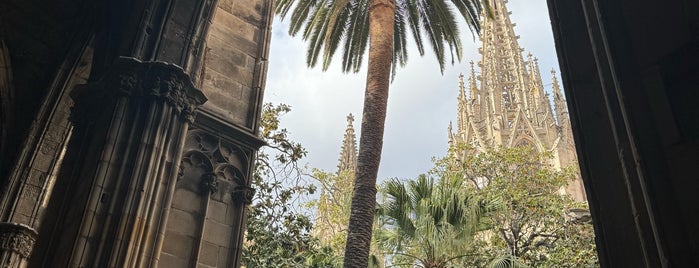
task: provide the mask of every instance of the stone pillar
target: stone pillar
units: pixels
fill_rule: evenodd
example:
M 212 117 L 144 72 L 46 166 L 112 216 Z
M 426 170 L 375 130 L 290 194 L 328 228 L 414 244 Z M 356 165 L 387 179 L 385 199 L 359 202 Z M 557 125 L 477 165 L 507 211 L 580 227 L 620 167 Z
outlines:
M 7 268 L 14 268 L 27 267 L 29 258 L 31 254 L 37 238 L 37 232 L 28 226 L 26 225 L 14 223 L 0 222 L 0 267 Z
M 177 180 L 184 139 L 197 107 L 205 102 L 206 98 L 201 91 L 195 88 L 189 76 L 178 66 L 161 62 L 144 62 L 131 58 L 121 57 L 98 81 L 76 88 L 72 95 L 76 103 L 70 116 L 75 125 L 73 150 L 68 153 L 67 160 L 71 166 L 69 180 L 56 187 L 57 191 L 62 191 L 63 200 L 59 206 L 58 219 L 51 240 L 45 246 L 43 266 L 78 267 L 141 267 L 158 253 L 153 251 L 158 235 L 158 229 L 162 228 L 167 216 L 165 212 L 169 204 L 167 199 Z

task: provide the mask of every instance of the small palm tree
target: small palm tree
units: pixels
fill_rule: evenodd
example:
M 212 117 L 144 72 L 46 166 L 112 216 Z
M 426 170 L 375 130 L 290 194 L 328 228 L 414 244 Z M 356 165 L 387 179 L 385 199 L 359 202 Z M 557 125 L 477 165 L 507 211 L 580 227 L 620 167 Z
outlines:
M 382 249 L 386 250 L 389 255 L 393 255 L 393 266 L 404 266 L 430 268 L 443 268 L 472 255 L 474 251 L 473 244 L 476 233 L 486 228 L 481 219 L 498 208 L 497 202 L 483 200 L 462 185 L 453 185 L 454 180 L 443 180 L 436 184 L 432 178 L 422 175 L 416 179 L 405 183 L 395 179 L 388 181 L 382 189 L 383 193 L 383 202 L 379 205 L 378 214 L 383 228 L 377 230 L 377 238 Z
M 327 69 L 339 47 L 342 52 L 342 70 L 346 72 L 359 72 L 368 45 L 368 69 L 354 191 L 345 252 L 345 267 L 366 267 L 368 261 L 376 194 L 376 178 L 380 161 L 391 71 L 407 62 L 407 34 L 411 33 L 420 54 L 424 55 L 425 47 L 423 43 L 426 38 L 437 58 L 442 71 L 444 67 L 448 50 L 453 64 L 455 56 L 460 61 L 462 53 L 459 31 L 454 9 L 463 17 L 472 31 L 479 31 L 478 17 L 482 0 L 277 0 L 275 12 L 283 18 L 292 10 L 289 32 L 292 36 L 301 33 L 304 40 L 308 41 L 307 62 L 308 66 L 316 66 L 321 58 L 323 70 Z

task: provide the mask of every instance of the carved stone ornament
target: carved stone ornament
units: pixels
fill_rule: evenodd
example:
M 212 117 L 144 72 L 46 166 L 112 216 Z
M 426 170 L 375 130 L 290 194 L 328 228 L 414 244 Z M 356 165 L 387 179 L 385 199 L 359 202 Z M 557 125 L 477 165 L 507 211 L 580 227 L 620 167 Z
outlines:
M 30 256 L 37 239 L 37 232 L 30 227 L 22 224 L 5 222 L 0 222 L 0 250 L 13 252 L 26 259 Z
M 253 188 L 245 186 L 239 186 L 234 189 L 234 190 L 232 194 L 233 198 L 233 200 L 237 202 L 241 202 L 246 205 L 248 205 L 252 204 L 252 203 L 256 190 Z
M 198 192 L 202 194 L 210 194 L 214 198 L 220 198 L 236 189 L 242 185 L 249 185 L 244 175 L 250 158 L 250 152 L 236 145 L 226 141 L 210 133 L 200 129 L 191 129 L 187 134 L 181 166 L 183 175 L 181 181 L 178 181 L 179 187 L 186 187 L 195 190 L 193 187 L 198 187 Z
M 200 189 L 203 195 L 207 193 L 211 194 L 215 193 L 218 188 L 218 182 L 216 178 L 216 175 L 212 173 L 207 173 L 202 176 L 200 184 Z
M 183 116 L 185 120 L 193 121 L 196 109 L 208 100 L 205 95 L 195 87 L 190 77 L 178 66 L 163 62 L 143 62 L 133 58 L 121 57 L 115 61 L 112 67 L 101 79 L 94 83 L 76 86 L 71 95 L 76 103 L 72 110 L 71 120 L 77 123 L 95 111 L 119 96 L 129 96 L 133 98 L 149 98 L 160 99 L 171 106 Z

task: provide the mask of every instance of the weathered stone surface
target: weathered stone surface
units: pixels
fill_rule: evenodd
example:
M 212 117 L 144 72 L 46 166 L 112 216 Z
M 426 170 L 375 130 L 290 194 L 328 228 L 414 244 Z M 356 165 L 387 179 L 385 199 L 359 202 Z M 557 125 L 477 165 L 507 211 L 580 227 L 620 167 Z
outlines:
M 36 200 L 38 200 L 41 193 L 41 188 L 36 186 L 30 185 L 25 185 L 23 190 L 23 194 L 20 198 L 17 205 L 16 211 L 20 212 L 26 215 L 32 215 L 36 204 Z M 30 222 L 24 222 L 24 224 L 30 224 Z
M 41 171 L 34 168 L 32 168 L 29 173 L 29 174 L 27 178 L 27 184 L 30 185 L 38 187 L 42 187 L 46 179 L 46 171 Z
M 230 244 L 231 227 L 223 224 L 212 221 L 207 220 L 205 224 L 204 232 L 203 236 L 204 240 L 216 245 L 226 247 Z
M 193 237 L 198 237 L 199 223 L 198 218 L 201 218 L 191 213 L 176 209 L 172 209 L 170 213 L 169 218 L 168 231 L 176 232 L 180 234 L 187 235 Z
M 265 0 L 259 0 L 239 1 L 231 0 L 235 2 L 233 2 L 232 14 L 246 21 L 256 25 L 262 26 L 264 18 Z
M 204 81 L 204 88 L 212 99 L 212 100 L 203 106 L 203 108 L 227 119 L 236 124 L 249 128 L 251 124 L 248 114 L 251 112 L 251 105 L 244 100 L 243 96 L 247 95 L 246 92 L 250 92 L 250 88 L 242 85 L 235 81 L 227 79 Z M 210 87 L 212 81 L 221 84 L 225 84 L 231 86 L 228 88 Z
M 208 53 L 222 57 L 224 57 L 231 61 L 235 64 L 240 67 L 245 67 L 251 70 L 254 66 L 255 57 L 244 53 L 240 50 L 235 47 L 231 44 L 225 42 L 219 38 L 212 36 L 210 36 L 207 41 Z
M 216 245 L 207 242 L 203 242 L 201 246 L 199 260 L 200 263 L 205 265 L 214 267 L 216 266 L 218 261 L 219 247 Z
M 226 223 L 226 219 L 228 204 L 214 200 L 211 200 L 209 204 L 209 208 L 208 212 L 209 214 L 208 218 L 219 223 Z
M 194 238 L 192 237 L 173 232 L 167 232 L 165 240 L 169 242 L 163 245 L 163 252 L 165 252 L 183 259 L 189 259 L 193 252 Z
M 225 267 L 228 265 L 229 261 L 232 257 L 231 252 L 230 254 L 229 248 L 223 247 L 219 247 L 218 262 L 217 267 Z
M 215 37 L 220 39 L 224 42 L 229 44 L 234 47 L 251 56 L 256 56 L 258 52 L 258 47 L 254 40 L 250 40 L 245 37 L 235 33 L 230 29 L 221 25 L 213 24 L 211 27 L 210 37 Z
M 166 253 L 161 253 L 160 258 L 159 267 L 178 268 L 189 268 L 189 264 L 188 260 L 176 257 L 176 256 Z
M 256 42 L 259 35 L 260 29 L 259 23 L 252 23 L 244 20 L 239 16 L 234 15 L 224 10 L 219 8 L 215 14 L 214 18 L 213 23 L 221 26 L 226 27 L 234 34 L 251 41 Z M 244 14 L 249 17 L 256 16 L 261 17 L 261 14 Z
M 265 52 L 259 44 L 265 30 L 263 23 L 266 18 L 263 14 L 266 8 L 266 1 L 258 0 L 250 1 L 221 0 L 218 4 L 207 40 L 207 51 L 204 64 L 203 80 L 203 90 L 210 100 L 203 109 L 231 121 L 237 125 L 248 128 L 252 128 L 256 102 L 261 92 L 256 91 L 259 81 L 255 81 L 255 72 L 259 71 L 255 63 Z
M 251 86 L 252 80 L 252 70 L 246 69 L 245 66 L 241 66 L 235 62 L 230 58 L 221 56 L 214 53 L 210 53 L 211 58 L 207 62 L 207 70 L 213 70 L 219 73 L 224 75 L 229 79 L 236 82 L 246 86 Z M 221 90 L 228 90 L 225 88 L 218 88 Z
M 198 213 L 202 207 L 201 203 L 201 198 L 198 193 L 185 189 L 178 189 L 175 193 L 172 203 L 172 207 L 185 212 L 192 213 Z

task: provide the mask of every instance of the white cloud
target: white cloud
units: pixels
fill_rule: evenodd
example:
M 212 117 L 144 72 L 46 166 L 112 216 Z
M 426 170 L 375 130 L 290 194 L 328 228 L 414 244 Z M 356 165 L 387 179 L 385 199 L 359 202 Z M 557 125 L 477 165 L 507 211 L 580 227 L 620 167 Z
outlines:
M 305 45 L 300 37 L 289 37 L 286 33 L 287 21 L 281 22 L 277 20 L 274 25 L 265 101 L 292 105 L 292 112 L 282 118 L 282 125 L 290 131 L 292 139 L 302 143 L 309 152 L 307 160 L 311 166 L 335 172 L 340 148 L 346 124 L 345 117 L 350 112 L 356 116 L 355 128 L 359 131 L 364 88 L 366 67 L 357 74 L 342 74 L 337 61 L 326 73 L 319 68 L 310 69 L 305 66 Z M 433 55 L 428 51 L 424 57 L 420 57 L 416 50 L 410 51 L 408 65 L 399 71 L 390 91 L 381 167 L 379 173 L 379 180 L 391 177 L 410 178 L 427 171 L 433 166 L 430 160 L 433 156 L 443 156 L 446 152 L 448 122 L 456 119 L 456 98 L 458 94 L 458 72 L 469 73 L 468 61 L 480 59 L 476 48 L 481 45 L 474 42 L 467 28 L 463 27 L 464 58 L 462 62 L 446 68 L 443 77 Z M 512 21 L 516 23 L 515 32 L 521 36 L 519 45 L 539 58 L 544 84 L 550 83 L 549 69 L 558 68 L 545 0 L 512 0 L 508 5 Z

